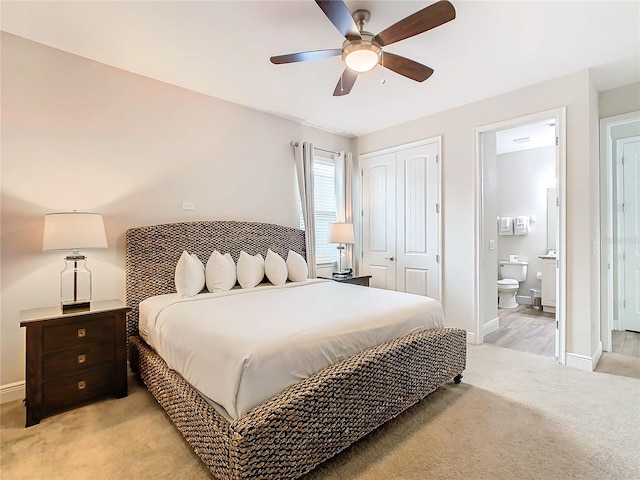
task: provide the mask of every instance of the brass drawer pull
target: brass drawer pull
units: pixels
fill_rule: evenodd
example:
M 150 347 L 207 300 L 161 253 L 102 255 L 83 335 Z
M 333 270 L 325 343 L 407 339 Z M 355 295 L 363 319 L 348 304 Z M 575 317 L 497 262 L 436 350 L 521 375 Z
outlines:
M 77 334 L 78 338 L 82 338 L 86 336 L 86 329 L 84 328 L 80 328 L 79 330 L 78 328 Z
M 85 389 L 86 385 L 86 382 L 83 380 L 78 382 L 78 390 L 82 390 Z
M 80 354 L 82 355 L 78 355 L 77 360 L 79 365 L 80 364 L 85 363 L 86 359 L 86 355 L 84 354 Z

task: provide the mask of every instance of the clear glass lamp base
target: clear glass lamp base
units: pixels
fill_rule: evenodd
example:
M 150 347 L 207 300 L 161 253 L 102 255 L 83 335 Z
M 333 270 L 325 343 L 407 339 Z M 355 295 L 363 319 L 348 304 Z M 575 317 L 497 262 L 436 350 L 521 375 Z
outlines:
M 61 304 L 63 312 L 71 311 L 86 310 L 90 309 L 91 291 L 91 272 L 86 266 L 86 257 L 83 255 L 79 255 L 75 253 L 65 257 L 65 267 L 61 274 Z

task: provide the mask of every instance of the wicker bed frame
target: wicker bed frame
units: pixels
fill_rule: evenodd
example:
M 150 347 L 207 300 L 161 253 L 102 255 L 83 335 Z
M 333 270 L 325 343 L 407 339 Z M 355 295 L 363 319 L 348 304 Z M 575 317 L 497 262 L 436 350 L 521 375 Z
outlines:
M 149 296 L 174 292 L 174 267 L 183 249 L 196 254 L 205 262 L 214 249 L 231 253 L 236 261 L 241 251 L 265 254 L 268 248 L 286 258 L 289 248 L 305 256 L 304 231 L 272 224 L 225 221 L 206 221 L 170 224 L 129 229 L 126 235 L 126 302 L 132 309 L 128 319 L 129 357 L 132 370 L 137 373 L 180 432 L 217 479 L 280 479 L 297 478 L 416 403 L 444 383 L 453 379 L 458 383 L 466 362 L 466 333 L 461 329 L 441 328 L 411 334 L 364 351 L 314 374 L 231 423 L 219 414 L 181 376 L 171 369 L 138 335 L 138 303 Z

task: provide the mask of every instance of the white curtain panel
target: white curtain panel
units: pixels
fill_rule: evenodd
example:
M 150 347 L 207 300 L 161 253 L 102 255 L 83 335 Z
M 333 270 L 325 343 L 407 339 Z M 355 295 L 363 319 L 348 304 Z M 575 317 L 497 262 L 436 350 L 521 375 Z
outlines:
M 309 267 L 309 278 L 316 278 L 315 232 L 315 225 L 314 202 L 313 194 L 314 190 L 313 184 L 314 174 L 313 143 L 308 142 L 303 142 L 295 147 L 295 153 L 296 169 L 304 223 L 305 227 L 306 250 L 308 269 Z
M 344 176 L 345 194 L 344 199 L 345 223 L 350 223 L 354 225 L 354 235 L 357 242 L 358 235 L 355 233 L 359 231 L 357 224 L 353 221 L 358 218 L 354 213 L 353 190 L 353 185 L 354 177 L 353 173 L 354 161 L 354 155 L 349 152 L 345 154 L 341 152 L 344 158 Z M 358 251 L 355 243 L 346 245 L 347 264 L 356 272 L 356 264 L 354 252 Z

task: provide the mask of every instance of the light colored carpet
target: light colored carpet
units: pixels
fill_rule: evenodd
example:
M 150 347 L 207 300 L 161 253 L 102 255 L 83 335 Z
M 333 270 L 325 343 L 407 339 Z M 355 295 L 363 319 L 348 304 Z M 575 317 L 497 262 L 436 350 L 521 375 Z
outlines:
M 590 373 L 559 366 L 551 359 L 488 345 L 469 346 L 468 365 L 462 385 L 447 384 L 408 411 L 308 474 L 304 480 L 330 479 L 359 480 L 388 479 L 579 479 L 640 480 L 640 380 L 599 373 Z M 1 415 L 0 471 L 2 480 L 21 479 L 92 479 L 211 479 L 207 470 L 194 455 L 147 391 L 131 378 L 128 398 L 106 400 L 43 420 L 39 425 L 24 429 L 24 408 L 19 401 L 3 405 Z

